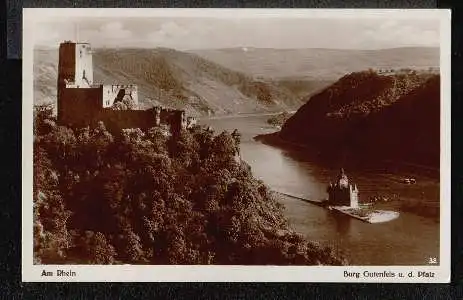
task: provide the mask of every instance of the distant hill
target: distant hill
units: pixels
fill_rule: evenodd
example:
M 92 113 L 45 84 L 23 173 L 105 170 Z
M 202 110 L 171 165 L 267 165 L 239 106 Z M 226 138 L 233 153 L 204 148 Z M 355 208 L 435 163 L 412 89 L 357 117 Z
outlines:
M 426 68 L 439 66 L 439 49 L 429 47 L 409 47 L 405 48 L 398 48 L 378 50 L 352 50 L 330 49 L 286 49 L 234 48 L 190 51 L 193 53 L 231 69 L 249 74 L 253 76 L 260 76 L 268 78 L 295 77 L 310 79 L 337 79 L 348 73 L 365 70 L 371 68 Z
M 159 104 L 170 107 L 186 109 L 189 114 L 198 115 L 206 114 L 209 110 L 213 113 L 218 114 L 261 112 L 288 110 L 295 110 L 303 104 L 302 96 L 318 91 L 331 82 L 321 80 L 291 79 L 279 80 L 257 79 L 243 73 L 231 70 L 194 54 L 177 51 L 172 49 L 157 48 L 155 49 L 94 49 L 93 63 L 94 71 L 94 82 L 109 84 L 116 83 L 125 84 L 132 83 L 138 85 L 139 93 L 139 99 L 143 107 L 149 107 Z M 56 102 L 56 86 L 58 55 L 56 49 L 36 49 L 34 55 L 34 103 Z
M 438 168 L 440 159 L 440 75 L 428 73 L 417 73 L 380 75 L 371 71 L 353 73 L 345 76 L 321 92 L 311 97 L 283 126 L 277 137 L 287 142 L 305 145 L 314 150 L 322 157 L 344 164 L 351 162 L 362 161 L 386 160 L 408 162 Z

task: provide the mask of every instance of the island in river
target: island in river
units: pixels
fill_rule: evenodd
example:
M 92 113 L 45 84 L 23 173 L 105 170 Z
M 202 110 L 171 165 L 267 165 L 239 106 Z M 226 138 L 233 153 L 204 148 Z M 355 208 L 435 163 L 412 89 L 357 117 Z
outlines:
M 393 221 L 377 224 L 369 224 L 353 218 L 334 213 L 324 208 L 290 197 L 282 195 L 277 199 L 285 206 L 285 214 L 293 228 L 304 235 L 309 240 L 333 247 L 337 251 L 345 256 L 351 265 L 427 265 L 430 257 L 439 257 L 439 219 L 418 214 L 416 210 L 409 211 L 402 206 L 404 202 L 414 203 L 424 201 L 428 203 L 439 203 L 439 179 L 431 174 L 416 171 L 404 166 L 400 169 L 396 164 L 388 167 L 352 168 L 346 169 L 350 178 L 354 179 L 358 186 L 360 199 L 369 199 L 378 195 L 389 197 L 390 201 L 377 203 L 376 208 L 382 210 L 400 211 L 400 217 Z M 253 175 L 261 180 L 273 190 L 315 200 L 327 199 L 326 189 L 327 185 L 339 171 L 338 165 L 321 160 L 301 148 L 281 145 L 277 147 L 254 139 L 257 135 L 275 133 L 275 128 L 267 123 L 268 115 L 247 117 L 203 119 L 198 120 L 201 124 L 208 125 L 217 131 L 237 129 L 242 134 L 240 148 L 241 156 L 251 167 Z M 402 177 L 412 177 L 416 179 L 416 185 L 407 185 L 402 182 Z
M 357 183 L 361 202 L 375 202 L 374 209 L 400 212 L 400 217 L 389 222 L 372 225 L 361 221 L 288 196 L 281 195 L 279 199 L 286 207 L 285 211 L 293 227 L 309 239 L 333 247 L 346 256 L 352 265 L 427 265 L 430 257 L 439 257 L 440 188 L 439 183 L 440 135 L 440 76 L 432 73 L 408 71 L 401 73 L 383 75 L 370 71 L 348 74 L 337 82 L 312 97 L 291 117 L 283 125 L 281 131 L 275 132 L 275 127 L 267 123 L 268 116 L 229 119 L 201 120 L 205 124 L 210 125 L 218 130 L 230 130 L 237 129 L 242 133 L 241 156 L 252 168 L 254 175 L 263 180 L 272 190 L 314 200 L 327 199 L 326 188 L 342 165 Z
M 417 172 L 433 178 L 438 181 L 440 160 L 440 76 L 432 72 L 418 72 L 410 70 L 401 71 L 396 73 L 380 74 L 370 70 L 346 75 L 324 90 L 313 96 L 291 117 L 282 126 L 281 131 L 256 136 L 256 140 L 275 146 L 300 150 L 326 164 L 334 166 L 342 166 L 352 169 L 368 169 L 387 170 L 403 175 L 396 179 L 403 186 L 397 193 L 373 195 L 363 201 L 392 200 L 400 200 L 402 209 L 437 219 L 439 218 L 439 197 L 427 197 L 430 192 L 425 182 L 418 181 L 412 176 L 408 176 L 407 172 Z M 414 194 L 420 195 L 417 200 Z

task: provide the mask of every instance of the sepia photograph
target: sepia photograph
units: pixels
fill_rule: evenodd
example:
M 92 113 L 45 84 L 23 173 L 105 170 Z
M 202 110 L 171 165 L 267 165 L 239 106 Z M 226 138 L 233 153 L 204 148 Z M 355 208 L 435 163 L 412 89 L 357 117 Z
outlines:
M 23 9 L 23 281 L 93 281 L 150 281 L 342 281 L 448 282 L 450 271 L 450 15 L 446 10 L 337 10 L 185 9 Z

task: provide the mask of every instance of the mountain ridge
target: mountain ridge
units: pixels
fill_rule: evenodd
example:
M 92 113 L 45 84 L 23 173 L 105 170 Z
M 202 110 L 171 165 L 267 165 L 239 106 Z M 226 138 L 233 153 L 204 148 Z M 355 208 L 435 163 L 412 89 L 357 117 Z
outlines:
M 310 48 L 292 49 L 251 48 L 235 47 L 237 48 L 229 48 L 202 50 L 194 50 L 188 51 L 232 69 L 256 76 L 279 78 L 286 77 L 300 77 L 336 80 L 348 73 L 360 71 L 370 68 L 420 68 L 439 67 L 440 57 L 439 48 L 433 47 L 399 47 L 374 50 L 370 49 L 365 50 L 349 49 Z
M 154 105 L 163 105 L 168 107 L 184 109 L 191 115 L 206 115 L 210 112 L 218 114 L 268 112 L 297 109 L 302 103 L 300 92 L 293 93 L 290 88 L 275 81 L 263 79 L 257 79 L 244 73 L 232 70 L 193 54 L 166 48 L 145 49 L 131 48 L 120 49 L 102 48 L 96 48 L 93 55 L 94 83 L 111 84 L 115 83 L 126 84 L 130 83 L 138 85 L 140 101 L 143 109 Z M 58 55 L 57 50 L 36 49 L 34 53 L 34 103 L 56 102 L 56 86 Z M 307 92 L 314 91 L 326 85 L 326 81 L 315 81 L 307 88 L 302 89 Z

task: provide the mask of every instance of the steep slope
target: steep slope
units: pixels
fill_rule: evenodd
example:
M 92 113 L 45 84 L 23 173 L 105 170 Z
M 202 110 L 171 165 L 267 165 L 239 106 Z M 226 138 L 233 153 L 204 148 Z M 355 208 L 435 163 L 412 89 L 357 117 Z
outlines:
M 315 94 L 319 92 L 330 85 L 336 81 L 333 79 L 323 79 L 317 78 L 312 79 L 305 77 L 281 77 L 283 78 L 268 79 L 280 88 L 288 90 L 298 98 L 304 98 L 303 101 L 307 100 L 310 96 Z
M 332 49 L 285 49 L 237 48 L 202 50 L 196 50 L 192 52 L 228 68 L 255 76 L 279 78 L 284 77 L 304 77 L 308 79 L 337 79 L 345 74 L 370 68 L 426 68 L 439 66 L 439 48 L 408 47 L 406 48 L 399 48 L 375 50 L 354 50 Z
M 56 101 L 57 93 L 56 89 L 57 85 L 57 80 L 58 74 L 57 70 L 58 60 L 58 52 L 54 50 L 35 50 L 34 53 L 34 62 L 33 66 L 34 82 L 34 104 L 51 103 L 55 103 Z
M 118 83 L 125 84 L 132 83 L 138 85 L 140 102 L 145 107 L 160 104 L 170 107 L 186 109 L 189 114 L 200 115 L 210 112 L 218 114 L 258 112 L 293 110 L 299 107 L 302 103 L 300 91 L 292 92 L 291 87 L 271 80 L 257 79 L 239 72 L 233 71 L 193 54 L 170 49 L 158 48 L 156 49 L 95 49 L 93 58 L 94 74 L 94 82 L 107 84 Z M 47 102 L 54 102 L 56 98 L 56 85 L 58 56 L 56 50 L 36 50 L 34 68 L 34 103 Z M 308 85 L 305 91 L 310 92 L 320 87 L 316 85 Z
M 380 75 L 370 71 L 348 74 L 320 93 L 312 97 L 284 125 L 278 136 L 286 141 L 306 145 L 316 150 L 323 157 L 339 160 L 343 163 L 351 161 L 392 160 L 416 163 L 435 167 L 439 167 L 440 147 L 440 75 L 414 73 L 408 74 Z

